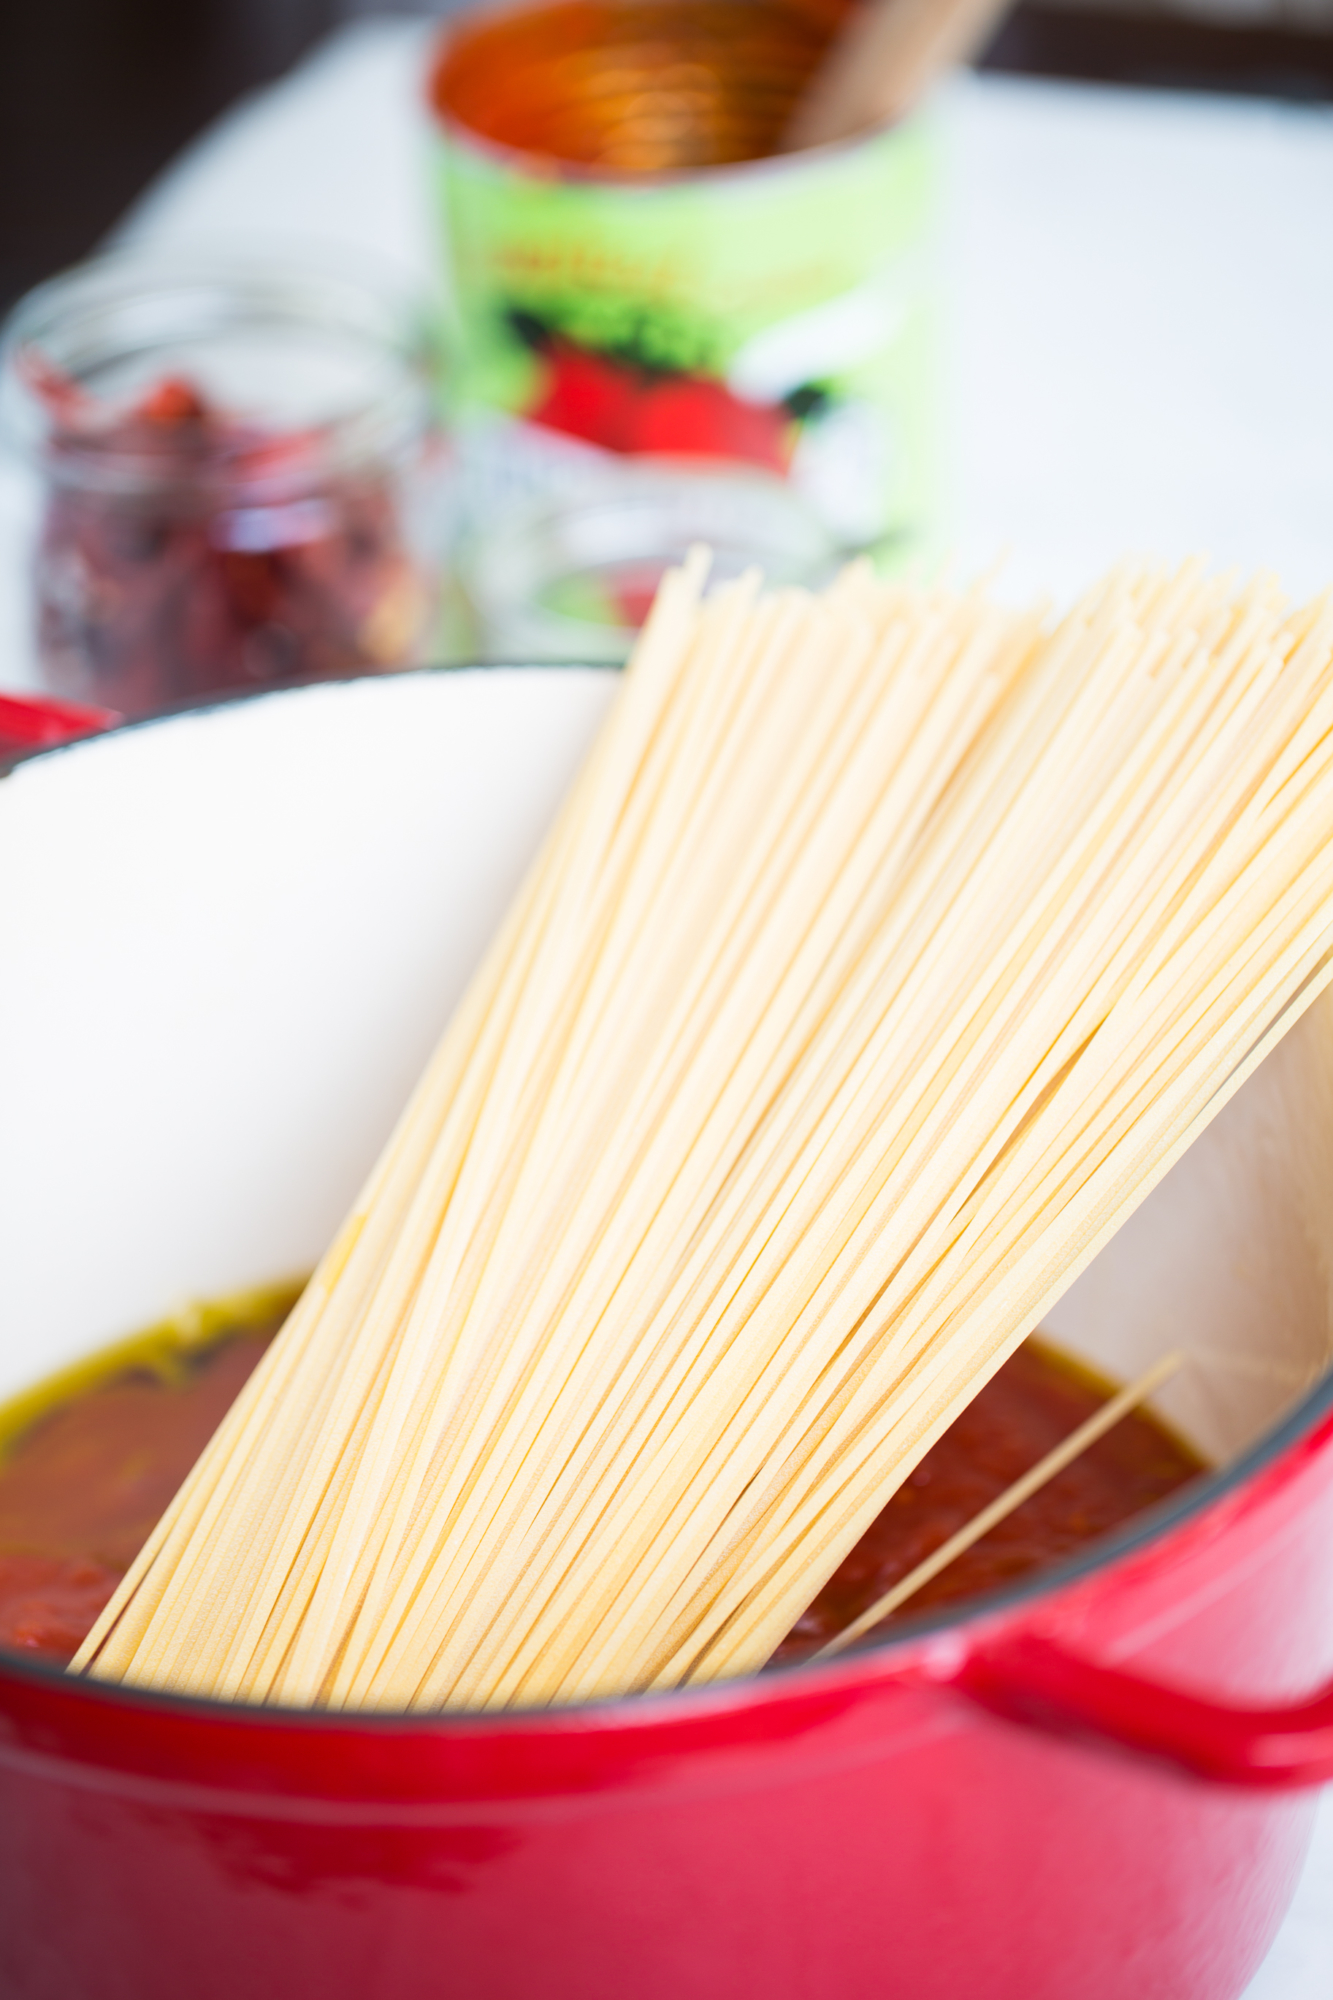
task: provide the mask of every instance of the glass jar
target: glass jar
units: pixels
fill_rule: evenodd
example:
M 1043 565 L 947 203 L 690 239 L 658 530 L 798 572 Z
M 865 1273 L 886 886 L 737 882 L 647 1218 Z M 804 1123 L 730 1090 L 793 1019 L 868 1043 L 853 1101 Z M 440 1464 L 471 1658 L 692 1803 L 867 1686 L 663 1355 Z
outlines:
M 743 470 L 710 470 L 679 461 L 642 459 L 618 468 L 614 483 L 575 487 L 558 501 L 542 500 L 514 507 L 479 526 L 459 545 L 458 576 L 476 626 L 476 650 L 491 660 L 624 662 L 665 570 L 681 562 L 693 543 L 704 542 L 711 550 L 710 581 L 716 585 L 757 566 L 770 584 L 819 587 L 833 576 L 843 556 L 819 519 L 783 481 Z
M 34 561 L 38 654 L 43 681 L 57 693 L 136 715 L 224 690 L 343 677 L 415 664 L 431 651 L 444 518 L 443 444 L 435 427 L 425 344 L 412 308 L 376 275 L 299 260 L 123 254 L 100 260 L 40 287 L 17 307 L 4 334 L 0 404 L 5 433 L 39 468 L 47 487 Z

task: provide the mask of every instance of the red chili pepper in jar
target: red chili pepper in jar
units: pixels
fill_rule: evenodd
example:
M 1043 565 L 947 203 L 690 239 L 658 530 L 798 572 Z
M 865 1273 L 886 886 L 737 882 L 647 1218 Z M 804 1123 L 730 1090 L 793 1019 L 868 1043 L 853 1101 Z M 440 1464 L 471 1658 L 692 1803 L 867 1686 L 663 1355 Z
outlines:
M 39 644 L 45 679 L 57 692 L 138 715 L 183 700 L 242 687 L 343 677 L 405 665 L 420 653 L 429 594 L 411 550 L 394 466 L 376 460 L 331 464 L 326 434 L 317 429 L 280 433 L 231 415 L 184 376 L 166 375 L 128 404 L 104 404 L 31 351 L 23 357 L 25 380 L 49 413 L 47 464 L 52 481 L 35 562 Z

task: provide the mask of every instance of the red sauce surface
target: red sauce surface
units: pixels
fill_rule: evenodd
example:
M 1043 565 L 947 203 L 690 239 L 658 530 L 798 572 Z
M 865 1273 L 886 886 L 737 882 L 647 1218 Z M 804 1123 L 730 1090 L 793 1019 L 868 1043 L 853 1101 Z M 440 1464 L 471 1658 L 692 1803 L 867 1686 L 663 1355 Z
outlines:
M 834 1636 L 1015 1482 L 1108 1399 L 1106 1390 L 1043 1343 L 1032 1339 L 1015 1353 L 920 1463 L 785 1639 L 774 1660 L 796 1660 Z M 1154 1418 L 1137 1410 L 1126 1417 L 1011 1515 L 919 1590 L 896 1615 L 900 1617 L 978 1594 L 1057 1561 L 1179 1487 L 1204 1469 L 1201 1460 Z
M 263 1351 L 276 1326 L 272 1322 L 229 1336 L 189 1363 L 179 1383 L 137 1368 L 76 1396 L 36 1422 L 0 1463 L 0 1646 L 59 1665 L 69 1660 Z M 1106 1398 L 1103 1390 L 1039 1343 L 1029 1342 L 1008 1362 L 899 1490 L 778 1651 L 777 1660 L 797 1659 L 845 1626 L 1076 1427 Z M 969 1596 L 1056 1560 L 1176 1488 L 1201 1470 L 1199 1461 L 1154 1420 L 1135 1412 L 911 1600 L 911 1611 Z
M 847 7 L 844 0 L 785 0 L 785 4 L 758 4 L 758 0 L 556 0 L 460 24 L 448 37 L 431 86 L 436 109 L 483 137 L 532 154 L 625 176 L 675 172 L 765 157 L 777 150 L 783 129 Z
M 146 1369 L 132 1370 L 74 1398 L 38 1421 L 0 1463 L 0 1646 L 63 1665 L 70 1659 L 261 1355 L 275 1328 L 271 1325 L 228 1338 L 203 1352 L 180 1383 L 169 1383 Z

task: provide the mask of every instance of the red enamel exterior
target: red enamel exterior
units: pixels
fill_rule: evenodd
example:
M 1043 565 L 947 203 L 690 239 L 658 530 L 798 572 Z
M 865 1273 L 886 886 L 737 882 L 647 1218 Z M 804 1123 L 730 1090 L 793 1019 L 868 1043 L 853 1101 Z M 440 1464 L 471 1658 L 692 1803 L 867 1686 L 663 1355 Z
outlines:
M 897 1993 L 918 2000 L 1226 2000 L 1242 1991 L 1280 1921 L 1307 1844 L 1314 1794 L 1199 1781 L 1162 1760 L 1245 1780 L 1272 1733 L 1224 1711 L 1300 1703 L 1333 1668 L 1333 1427 L 1325 1393 L 1243 1477 L 1211 1482 L 1203 1500 L 1065 1582 L 828 1664 L 710 1690 L 537 1716 L 419 1721 L 289 1718 L 100 1690 L 36 1669 L 0 1666 L 0 1991 L 7 2000 L 279 2000 L 307 1994 L 326 2000 L 738 2000 L 864 2000 Z M 1327 1774 L 1328 1732 L 1296 1708 L 1278 1784 Z M 1173 1711 L 1150 1682 L 1192 1690 L 1224 1751 L 1168 1741 Z M 1062 1742 L 1050 1728 L 1102 1739 Z M 1113 1747 L 1127 1735 L 1148 1758 Z

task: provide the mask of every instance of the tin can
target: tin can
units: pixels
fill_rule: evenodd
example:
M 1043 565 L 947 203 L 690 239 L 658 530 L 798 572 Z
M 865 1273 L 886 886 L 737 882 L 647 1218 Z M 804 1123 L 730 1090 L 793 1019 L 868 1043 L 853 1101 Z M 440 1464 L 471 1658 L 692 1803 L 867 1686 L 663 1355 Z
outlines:
M 920 116 L 845 143 L 794 154 L 725 158 L 763 142 L 763 124 L 722 132 L 720 164 L 673 166 L 692 146 L 657 144 L 716 110 L 699 50 L 670 37 L 691 8 L 638 0 L 595 6 L 584 0 L 547 1 L 464 18 L 445 33 L 431 75 L 439 214 L 452 318 L 454 421 L 474 515 L 493 523 L 513 508 L 611 485 L 627 459 L 672 457 L 697 472 L 741 466 L 784 482 L 840 548 L 902 552 L 929 541 L 937 512 L 936 297 L 931 258 L 937 173 L 933 132 Z M 628 105 L 617 141 L 580 159 L 552 100 L 562 90 L 582 95 L 603 121 L 608 94 Z M 757 0 L 731 0 L 739 37 L 775 20 L 810 27 L 810 15 Z M 794 100 L 803 77 L 783 73 L 760 108 L 774 137 L 773 104 Z M 518 122 L 490 111 L 507 96 L 548 151 L 513 143 Z M 748 103 L 766 84 L 751 50 L 735 55 Z M 706 10 L 715 41 L 724 39 L 726 4 Z M 544 35 L 547 60 L 532 55 Z

